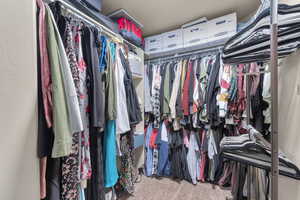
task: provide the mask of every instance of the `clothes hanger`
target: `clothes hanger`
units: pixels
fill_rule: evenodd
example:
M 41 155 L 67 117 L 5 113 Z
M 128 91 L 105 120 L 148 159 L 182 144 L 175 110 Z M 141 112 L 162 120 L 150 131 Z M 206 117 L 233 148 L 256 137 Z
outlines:
M 251 125 L 248 125 L 243 127 L 248 130 L 248 134 L 245 135 L 224 137 L 221 142 L 221 151 L 225 158 L 248 164 L 252 166 L 270 171 L 271 169 L 271 143 L 264 139 L 263 135 L 259 132 Z M 295 179 L 300 180 L 300 172 L 299 168 L 288 159 L 282 151 L 279 151 L 279 163 L 280 161 L 279 170 L 281 175 L 289 177 Z M 236 143 L 237 141 L 238 145 Z

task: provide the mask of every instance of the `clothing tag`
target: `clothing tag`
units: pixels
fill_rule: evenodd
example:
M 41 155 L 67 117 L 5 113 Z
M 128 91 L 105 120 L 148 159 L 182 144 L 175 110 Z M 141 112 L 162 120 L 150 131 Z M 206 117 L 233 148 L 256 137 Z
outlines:
M 233 117 L 229 117 L 231 118 L 226 118 L 225 121 L 226 124 L 229 124 L 234 125 L 234 122 Z

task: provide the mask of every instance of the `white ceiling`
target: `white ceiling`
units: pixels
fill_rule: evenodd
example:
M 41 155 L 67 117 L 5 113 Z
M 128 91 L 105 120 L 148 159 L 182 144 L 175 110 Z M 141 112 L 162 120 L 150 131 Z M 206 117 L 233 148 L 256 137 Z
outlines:
M 259 4 L 259 0 L 103 0 L 103 13 L 108 14 L 118 9 L 123 8 L 144 25 L 143 31 L 146 36 L 168 31 L 179 27 L 185 23 L 199 18 L 203 16 L 207 17 L 209 19 L 231 13 L 236 11 L 239 20 L 246 18 L 256 10 Z

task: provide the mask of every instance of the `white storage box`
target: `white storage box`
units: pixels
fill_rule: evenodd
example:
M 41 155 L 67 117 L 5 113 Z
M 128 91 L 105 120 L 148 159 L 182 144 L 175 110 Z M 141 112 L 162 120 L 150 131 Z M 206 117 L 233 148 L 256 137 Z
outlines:
M 182 29 L 178 29 L 176 30 L 164 33 L 163 34 L 163 51 L 168 51 L 177 49 L 182 48 L 183 48 L 183 36 Z
M 143 60 L 137 55 L 131 52 L 129 52 L 128 56 L 129 64 L 131 71 L 134 76 L 141 77 L 143 76 L 143 66 L 144 68 Z
M 201 44 L 206 43 L 206 39 L 207 39 L 209 35 L 207 29 L 207 22 L 203 22 L 205 23 L 202 23 L 191 26 L 184 28 L 183 27 L 184 48 L 189 47 Z
M 161 52 L 163 51 L 163 35 L 161 34 L 153 36 L 152 36 L 145 38 L 145 52 L 149 54 L 151 54 Z
M 214 41 L 228 38 L 236 34 L 237 30 L 237 18 L 236 13 L 232 13 L 232 14 L 227 15 L 208 21 L 208 25 L 209 41 Z
M 208 21 L 206 17 L 201 17 L 201 18 L 190 22 L 182 25 L 181 28 L 185 28 L 195 25 L 203 23 Z

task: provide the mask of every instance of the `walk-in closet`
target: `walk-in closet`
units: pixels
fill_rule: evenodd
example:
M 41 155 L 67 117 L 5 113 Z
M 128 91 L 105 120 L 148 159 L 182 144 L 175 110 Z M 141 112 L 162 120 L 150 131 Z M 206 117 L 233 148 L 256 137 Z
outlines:
M 300 79 L 300 0 L 192 0 L 188 1 L 172 0 L 30 0 L 1 0 L 0 5 L 1 28 L 0 53 L 0 122 L 1 126 L 0 155 L 2 159 L 0 178 L 0 199 L 9 200 L 300 200 Z

